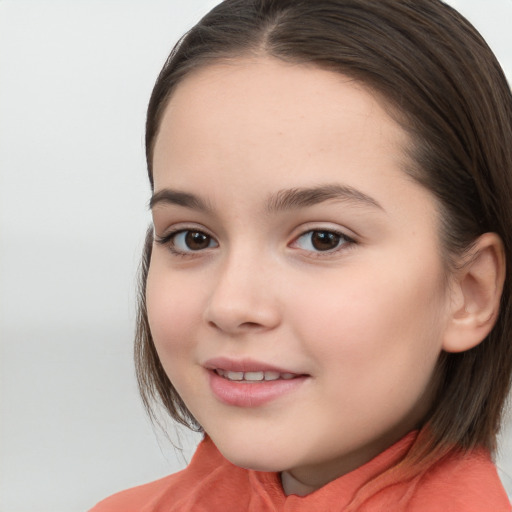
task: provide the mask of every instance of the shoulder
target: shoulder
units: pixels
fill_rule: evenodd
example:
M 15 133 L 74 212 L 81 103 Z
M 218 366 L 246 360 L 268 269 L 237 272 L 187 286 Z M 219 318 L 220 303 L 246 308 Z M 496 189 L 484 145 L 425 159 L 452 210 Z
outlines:
M 92 508 L 89 512 L 156 512 L 164 510 L 170 512 L 177 510 L 199 510 L 202 505 L 204 510 L 210 510 L 209 506 L 214 504 L 216 497 L 232 494 L 235 488 L 235 498 L 244 495 L 239 492 L 249 485 L 247 471 L 233 465 L 222 456 L 210 439 L 206 437 L 199 445 L 188 467 L 181 471 L 153 482 L 132 488 L 113 495 L 105 499 Z M 223 508 L 213 508 L 218 511 Z M 228 485 L 229 489 L 224 488 Z
M 173 487 L 177 480 L 179 481 L 182 472 L 180 472 L 161 479 L 142 485 L 125 490 L 115 494 L 103 500 L 90 510 L 90 512 L 141 512 L 151 506 L 151 503 L 160 497 L 169 489 Z
M 482 449 L 478 449 L 466 454 L 460 453 L 453 453 L 445 457 L 427 471 L 418 482 L 414 495 L 410 502 L 410 509 L 419 512 L 425 512 L 441 510 L 448 512 L 488 512 L 508 512 L 512 510 L 509 500 L 498 476 L 496 468 L 488 452 Z

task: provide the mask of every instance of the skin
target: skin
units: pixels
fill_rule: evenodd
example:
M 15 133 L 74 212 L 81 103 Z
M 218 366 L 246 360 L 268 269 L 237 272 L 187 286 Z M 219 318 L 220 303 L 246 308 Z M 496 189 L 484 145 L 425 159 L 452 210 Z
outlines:
M 284 493 L 305 495 L 373 458 L 422 422 L 431 401 L 434 371 L 449 323 L 452 300 L 440 251 L 437 205 L 431 193 L 406 175 L 408 135 L 387 113 L 385 104 L 368 89 L 337 73 L 261 57 L 214 64 L 191 73 L 178 85 L 164 114 L 154 151 L 155 198 L 166 188 L 195 195 L 210 210 L 159 200 L 152 206 L 156 239 L 178 230 L 198 231 L 207 235 L 205 248 L 187 246 L 184 233 L 154 244 L 147 284 L 147 307 L 153 339 L 166 372 L 190 410 L 226 458 L 244 468 L 281 472 Z M 223 403 L 212 393 L 205 361 L 218 357 L 249 358 L 286 368 L 308 377 L 293 391 L 257 407 L 239 407 Z M 275 208 L 275 196 L 285 190 L 315 187 L 334 184 L 355 193 L 318 202 Z M 332 250 L 318 250 L 310 238 L 312 231 L 343 233 Z

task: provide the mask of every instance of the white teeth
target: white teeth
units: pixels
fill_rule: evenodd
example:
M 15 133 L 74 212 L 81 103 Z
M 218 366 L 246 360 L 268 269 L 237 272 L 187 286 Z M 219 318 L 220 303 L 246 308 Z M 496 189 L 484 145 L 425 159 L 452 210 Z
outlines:
M 216 373 L 221 376 L 229 380 L 234 381 L 241 381 L 256 382 L 265 380 L 266 381 L 274 381 L 280 379 L 288 380 L 292 379 L 297 375 L 290 373 L 281 373 L 274 371 L 267 371 L 243 372 L 229 371 L 220 369 L 216 369 Z
M 244 374 L 243 372 L 239 372 L 227 371 L 226 373 L 225 371 L 225 376 L 230 380 L 236 381 L 240 381 L 244 379 Z
M 245 372 L 244 375 L 244 380 L 251 381 L 260 381 L 264 380 L 264 372 L 259 371 L 261 372 Z

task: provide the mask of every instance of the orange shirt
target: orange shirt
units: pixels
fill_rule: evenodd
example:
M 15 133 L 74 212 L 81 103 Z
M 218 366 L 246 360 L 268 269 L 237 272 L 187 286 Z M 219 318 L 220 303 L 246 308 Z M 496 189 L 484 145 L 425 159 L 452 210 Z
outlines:
M 440 460 L 426 471 L 411 478 L 397 479 L 396 475 L 379 479 L 377 486 L 365 485 L 402 460 L 416 438 L 418 432 L 413 432 L 363 466 L 333 481 L 307 496 L 286 496 L 283 492 L 278 474 L 245 470 L 233 465 L 222 456 L 208 436 L 200 444 L 188 467 L 182 471 L 151 483 L 130 489 L 114 495 L 99 503 L 89 512 L 325 512 L 511 512 L 511 506 L 488 453 L 483 450 L 476 450 L 468 455 L 453 454 Z

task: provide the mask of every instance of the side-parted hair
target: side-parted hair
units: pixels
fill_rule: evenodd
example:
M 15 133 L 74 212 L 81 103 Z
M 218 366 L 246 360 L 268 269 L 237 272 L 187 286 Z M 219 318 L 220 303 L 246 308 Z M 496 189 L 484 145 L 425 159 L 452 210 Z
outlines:
M 396 119 L 410 136 L 411 146 L 408 150 L 413 164 L 407 172 L 435 195 L 440 206 L 442 248 L 447 270 L 452 270 L 457 256 L 461 256 L 481 234 L 496 232 L 504 242 L 507 270 L 499 316 L 494 328 L 483 342 L 465 353 L 441 353 L 437 368 L 439 383 L 436 397 L 424 424 L 428 431 L 422 456 L 435 453 L 439 456 L 456 446 L 465 451 L 480 445 L 494 452 L 502 413 L 510 385 L 512 369 L 511 279 L 512 259 L 512 95 L 502 70 L 493 53 L 474 27 L 455 10 L 439 0 L 226 0 L 212 10 L 177 43 L 158 77 L 148 107 L 146 131 L 146 149 L 149 178 L 153 189 L 152 164 L 154 147 L 163 113 L 177 85 L 192 71 L 222 60 L 254 56 L 268 56 L 292 63 L 313 65 L 348 76 L 364 84 L 381 96 Z M 202 429 L 188 410 L 164 372 L 151 337 L 145 301 L 146 280 L 151 257 L 152 229 L 147 234 L 140 274 L 140 295 L 135 350 L 137 375 L 142 398 L 150 415 L 154 414 L 154 404 L 161 404 L 176 421 L 198 430 Z

